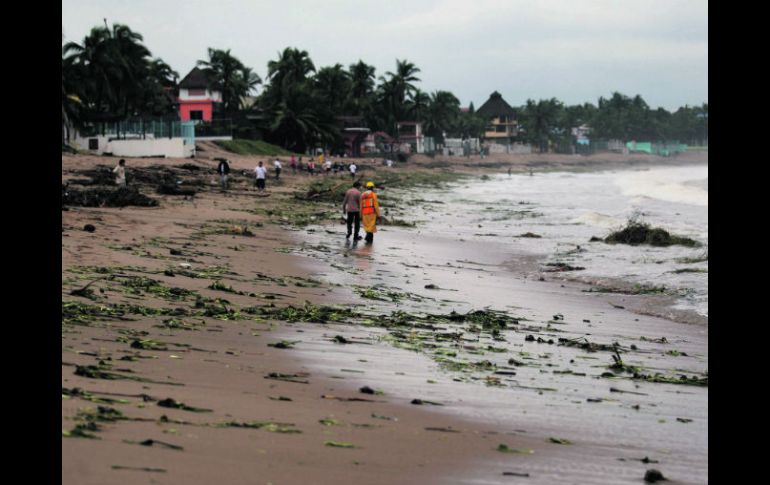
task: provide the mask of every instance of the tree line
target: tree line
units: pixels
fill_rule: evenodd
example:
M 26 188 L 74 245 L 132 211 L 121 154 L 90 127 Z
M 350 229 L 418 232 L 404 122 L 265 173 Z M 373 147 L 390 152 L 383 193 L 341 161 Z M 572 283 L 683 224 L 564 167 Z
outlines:
M 381 131 L 396 137 L 398 121 L 418 121 L 423 123 L 423 132 L 440 143 L 445 137 L 482 137 L 489 120 L 475 113 L 472 102 L 468 110 L 461 110 L 460 100 L 450 91 L 439 90 L 429 93 L 418 88 L 420 68 L 407 60 L 396 60 L 395 69 L 377 77 L 375 67 L 361 60 L 353 64 L 316 67 L 307 51 L 288 46 L 268 63 L 264 81 L 252 68 L 245 65 L 228 50 L 208 48 L 207 57 L 196 62 L 222 94 L 218 116 L 234 120 L 236 136 L 259 137 L 299 153 L 315 146 L 340 147 L 342 139 L 337 116 L 356 116 L 373 132 Z M 179 75 L 144 45 L 142 35 L 121 24 L 114 24 L 110 29 L 106 24 L 92 29 L 81 43 L 69 42 L 62 46 L 62 119 L 78 127 L 90 122 L 153 117 L 174 117 L 174 103 Z M 673 140 L 689 143 L 708 143 L 708 105 L 693 107 L 685 106 L 672 113 L 662 108 L 651 109 L 639 94 L 632 98 L 615 92 L 609 98 L 599 98 L 598 103 L 567 106 L 557 99 L 528 100 L 524 106 L 514 107 L 520 127 L 519 141 L 530 143 L 544 151 L 557 146 L 574 143 L 572 128 L 588 124 L 591 138 L 656 141 Z

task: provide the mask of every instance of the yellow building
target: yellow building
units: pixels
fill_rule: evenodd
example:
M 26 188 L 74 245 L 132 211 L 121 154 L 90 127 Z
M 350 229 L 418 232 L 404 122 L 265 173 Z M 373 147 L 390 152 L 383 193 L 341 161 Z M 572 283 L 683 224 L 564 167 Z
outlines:
M 489 123 L 483 136 L 484 139 L 491 142 L 506 144 L 512 143 L 518 134 L 518 124 L 515 110 L 503 99 L 501 94 L 495 91 L 483 105 L 476 110 L 477 114 L 484 116 L 489 119 Z

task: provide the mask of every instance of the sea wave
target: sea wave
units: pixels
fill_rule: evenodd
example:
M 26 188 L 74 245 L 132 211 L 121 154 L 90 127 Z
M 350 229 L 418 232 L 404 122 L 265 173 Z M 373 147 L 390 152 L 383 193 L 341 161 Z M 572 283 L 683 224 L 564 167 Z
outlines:
M 703 167 L 696 170 L 689 168 L 663 169 L 641 171 L 619 175 L 614 182 L 625 196 L 642 196 L 670 202 L 687 204 L 708 207 L 708 167 Z
M 587 212 L 572 220 L 572 222 L 607 229 L 611 229 L 623 225 L 625 221 L 619 219 L 608 215 L 597 212 Z

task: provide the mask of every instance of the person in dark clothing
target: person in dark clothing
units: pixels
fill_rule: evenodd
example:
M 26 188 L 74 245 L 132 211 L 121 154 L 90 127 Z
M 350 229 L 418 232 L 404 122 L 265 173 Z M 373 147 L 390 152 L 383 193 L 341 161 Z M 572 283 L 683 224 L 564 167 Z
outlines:
M 347 232 L 346 239 L 349 239 L 353 233 L 353 225 L 355 230 L 355 235 L 354 240 L 359 240 L 363 238 L 359 235 L 360 227 L 360 202 L 361 194 L 359 190 L 361 185 L 360 181 L 355 181 L 352 187 L 346 192 L 343 204 L 343 212 L 347 218 Z
M 223 191 L 227 190 L 228 186 L 228 177 L 230 172 L 230 168 L 227 159 L 219 159 L 219 163 L 217 171 L 220 175 L 221 185 Z

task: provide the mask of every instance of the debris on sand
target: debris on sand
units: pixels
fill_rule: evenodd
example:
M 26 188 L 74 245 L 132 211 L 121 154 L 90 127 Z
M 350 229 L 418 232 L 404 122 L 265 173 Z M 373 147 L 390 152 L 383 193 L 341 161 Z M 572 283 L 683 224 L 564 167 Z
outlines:
M 157 402 L 158 406 L 177 409 L 186 410 L 186 411 L 203 413 L 212 411 L 211 409 L 201 408 L 192 407 L 180 402 L 178 402 L 171 398 L 161 400 Z
M 645 482 L 654 483 L 659 481 L 663 481 L 667 480 L 659 470 L 655 469 L 650 469 L 646 471 L 644 478 Z
M 196 195 L 197 191 L 191 188 L 183 188 L 177 183 L 162 183 L 157 188 L 157 193 L 165 195 L 188 196 L 192 196 Z
M 625 227 L 612 233 L 605 238 L 604 242 L 616 244 L 623 244 L 636 245 L 645 244 L 655 246 L 664 246 L 679 245 L 691 247 L 698 247 L 702 244 L 692 239 L 685 237 L 673 235 L 661 228 L 655 228 L 646 223 L 632 219 L 627 222 Z
M 308 374 L 303 373 L 301 374 L 288 374 L 272 372 L 267 375 L 263 377 L 266 379 L 270 379 L 296 383 L 308 384 L 309 381 L 301 379 L 303 377 L 307 377 Z
M 143 446 L 152 446 L 157 445 L 164 448 L 181 451 L 185 449 L 181 446 L 157 440 L 151 439 L 147 439 L 140 442 L 128 440 L 123 440 L 124 443 L 131 444 L 137 444 Z
M 248 422 L 229 421 L 213 425 L 216 427 L 222 428 L 231 427 L 240 428 L 261 429 L 266 431 L 287 434 L 298 434 L 303 432 L 295 427 L 295 425 L 291 423 L 279 423 L 268 421 L 254 421 Z
M 127 187 L 111 188 L 103 187 L 86 190 L 81 190 L 62 186 L 62 198 L 61 202 L 62 206 L 97 207 L 124 207 L 128 206 L 151 207 L 158 206 L 158 201 L 142 194 L 135 187 Z
M 343 442 L 329 441 L 325 441 L 324 444 L 325 446 L 341 448 L 356 448 L 356 446 L 351 443 Z
M 517 449 L 509 447 L 507 444 L 498 444 L 497 451 L 505 453 L 526 454 L 533 454 L 535 450 L 527 449 Z
M 125 470 L 140 471 L 151 472 L 166 473 L 167 471 L 162 468 L 138 467 L 127 466 L 117 465 L 112 465 L 112 469 L 117 470 Z
M 567 439 L 550 437 L 549 442 L 557 444 L 565 445 L 569 445 L 573 443 Z
M 548 263 L 544 264 L 549 268 L 544 270 L 546 272 L 553 272 L 572 271 L 585 270 L 585 267 L 576 266 L 572 266 L 566 263 L 562 262 L 556 262 L 552 263 Z

